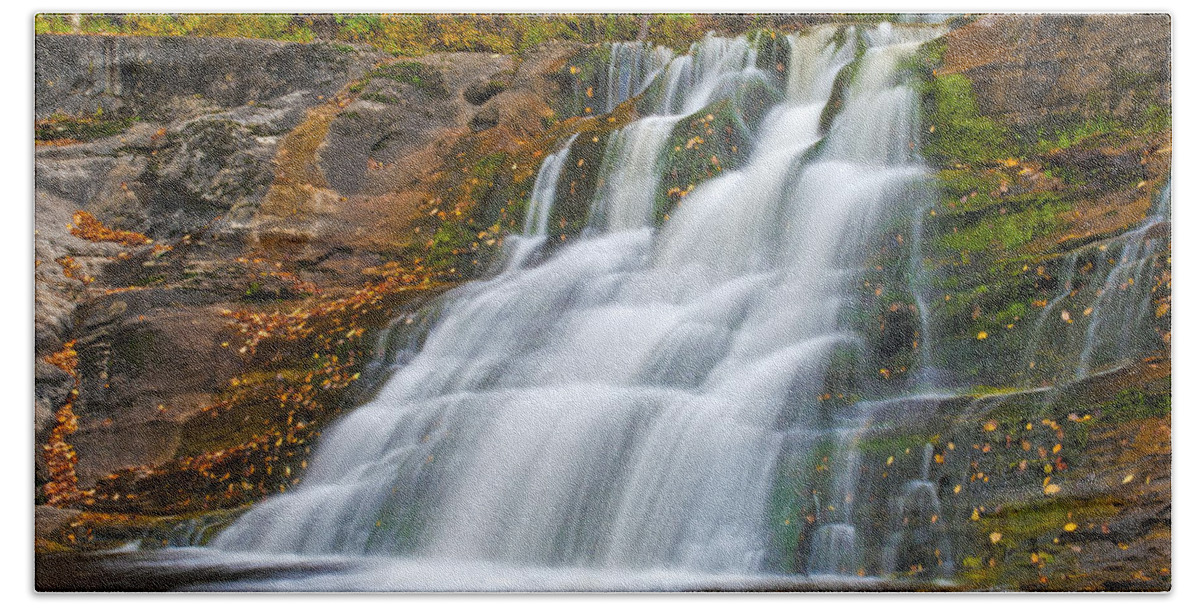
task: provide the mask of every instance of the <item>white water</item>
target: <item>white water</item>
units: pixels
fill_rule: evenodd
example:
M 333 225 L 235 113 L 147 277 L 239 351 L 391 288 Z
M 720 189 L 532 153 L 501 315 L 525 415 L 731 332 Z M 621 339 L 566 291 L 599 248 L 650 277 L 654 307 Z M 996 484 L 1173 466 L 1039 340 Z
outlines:
M 592 232 L 533 267 L 519 254 L 496 277 L 464 286 L 448 296 L 421 350 L 398 368 L 374 401 L 358 408 L 326 433 L 303 485 L 256 506 L 212 542 L 216 549 L 251 553 L 404 556 L 419 589 L 468 588 L 448 564 L 493 562 L 506 572 L 527 568 L 579 573 L 664 571 L 752 576 L 762 572 L 768 545 L 766 512 L 781 444 L 791 429 L 817 428 L 822 415 L 816 399 L 832 349 L 859 342 L 837 319 L 860 273 L 864 251 L 884 217 L 912 215 L 911 191 L 926 173 L 911 147 L 917 125 L 917 97 L 901 80 L 896 66 L 918 44 L 885 26 L 873 31 L 845 105 L 818 150 L 819 118 L 839 69 L 854 58 L 854 33 L 838 48 L 830 30 L 794 39 L 785 100 L 767 113 L 747 164 L 709 180 L 684 199 L 659 232 L 651 226 L 661 150 L 676 123 L 754 77 L 754 51 L 745 39 L 708 38 L 660 70 L 660 115 L 642 118 L 612 138 L 592 212 Z M 526 239 L 541 238 L 566 149 L 546 158 L 526 220 Z
M 1124 357 L 1139 350 L 1132 343 L 1135 329 L 1143 329 L 1150 313 L 1149 306 L 1153 299 L 1148 292 L 1153 275 L 1148 275 L 1147 270 L 1153 268 L 1156 257 L 1165 251 L 1168 239 L 1150 236 L 1150 231 L 1169 219 L 1171 189 L 1169 181 L 1159 196 L 1158 202 L 1139 226 L 1114 241 L 1109 247 L 1119 246 L 1120 254 L 1111 268 L 1092 306 L 1094 312 L 1087 329 L 1075 374 L 1076 378 L 1083 378 L 1094 365 L 1098 346 Z
M 1123 234 L 1086 245 L 1065 255 L 1059 264 L 1059 289 L 1041 310 L 1028 333 L 1028 344 L 1021 357 L 1030 379 L 1044 383 L 1052 380 L 1078 379 L 1106 366 L 1127 361 L 1143 353 L 1162 348 L 1152 326 L 1156 316 L 1152 306 L 1156 295 L 1154 290 L 1169 249 L 1171 187 L 1168 181 L 1144 220 Z
M 674 58 L 674 54 L 666 47 L 651 47 L 648 43 L 630 42 L 618 42 L 610 44 L 610 58 L 604 94 L 606 112 L 611 112 L 621 103 L 642 93 L 654 80 L 665 66 Z
M 547 240 L 549 217 L 555 201 L 558 182 L 572 145 L 578 136 L 577 132 L 567 140 L 563 148 L 545 158 L 537 174 L 530 195 L 521 235 L 511 235 L 505 240 L 504 265 L 505 270 L 521 269 Z

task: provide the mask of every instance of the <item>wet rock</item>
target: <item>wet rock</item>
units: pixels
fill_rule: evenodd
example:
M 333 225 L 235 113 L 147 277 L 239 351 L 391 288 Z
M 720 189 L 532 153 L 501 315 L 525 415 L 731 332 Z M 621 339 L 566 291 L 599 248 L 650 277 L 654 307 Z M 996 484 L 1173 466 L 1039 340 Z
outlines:
M 1138 122 L 1155 106 L 1170 108 L 1171 84 L 1170 74 L 1171 26 L 1169 15 L 1029 15 L 986 15 L 967 25 L 951 31 L 946 37 L 948 44 L 940 74 L 964 73 L 972 82 L 982 113 L 1019 126 L 1052 125 L 1057 121 L 1106 116 Z
M 499 107 L 492 105 L 483 109 L 472 118 L 469 124 L 471 130 L 476 132 L 490 129 L 498 125 L 500 120 Z
M 35 37 L 35 115 L 42 119 L 57 111 L 70 115 L 95 113 L 98 107 L 106 113 L 169 120 L 202 113 L 205 108 L 228 108 L 280 97 L 303 89 L 312 104 L 337 92 L 347 81 L 366 71 L 379 56 L 373 53 L 345 52 L 328 44 L 304 44 L 248 39 L 55 35 Z
M 498 94 L 506 90 L 507 86 L 502 82 L 492 80 L 474 84 L 466 88 L 463 93 L 463 97 L 471 104 L 477 106 L 482 105 Z

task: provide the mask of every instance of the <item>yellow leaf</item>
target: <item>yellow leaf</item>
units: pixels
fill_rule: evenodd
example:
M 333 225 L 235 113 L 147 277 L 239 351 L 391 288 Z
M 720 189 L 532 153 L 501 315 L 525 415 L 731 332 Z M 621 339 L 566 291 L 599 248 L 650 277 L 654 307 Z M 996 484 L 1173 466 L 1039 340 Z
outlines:
M 1002 538 L 1002 534 L 998 532 L 993 532 L 989 535 L 990 541 L 994 544 L 998 543 Z
M 986 432 L 992 432 L 998 429 L 998 423 L 994 420 L 990 420 L 985 422 L 982 429 Z
M 987 339 L 988 335 L 986 331 L 980 331 L 977 335 L 977 340 L 982 340 Z
M 1051 483 L 1045 486 L 1043 490 L 1046 495 L 1052 495 L 1057 493 L 1061 490 L 1060 486 Z
M 1075 531 L 1078 527 L 1077 523 L 1072 522 L 1068 522 L 1068 523 L 1064 525 L 1063 529 L 1068 532 Z
M 1122 481 L 1122 485 L 1130 483 L 1133 479 L 1134 477 L 1132 474 L 1128 474 L 1130 475 L 1125 476 Z
M 971 516 L 971 520 L 976 521 L 980 520 L 980 515 L 978 509 L 973 509 L 973 512 Z

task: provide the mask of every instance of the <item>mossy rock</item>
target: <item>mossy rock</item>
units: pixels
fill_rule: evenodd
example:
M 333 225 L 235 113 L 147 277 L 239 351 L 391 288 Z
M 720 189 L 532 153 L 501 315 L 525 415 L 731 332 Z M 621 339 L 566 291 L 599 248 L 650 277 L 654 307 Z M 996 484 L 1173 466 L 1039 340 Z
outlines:
M 655 202 L 655 220 L 661 224 L 670 214 L 679 201 L 701 184 L 725 171 L 739 168 L 749 156 L 750 132 L 735 100 L 724 100 L 706 107 L 678 122 L 668 140 L 662 168 L 662 176 Z M 765 87 L 760 93 L 767 95 Z

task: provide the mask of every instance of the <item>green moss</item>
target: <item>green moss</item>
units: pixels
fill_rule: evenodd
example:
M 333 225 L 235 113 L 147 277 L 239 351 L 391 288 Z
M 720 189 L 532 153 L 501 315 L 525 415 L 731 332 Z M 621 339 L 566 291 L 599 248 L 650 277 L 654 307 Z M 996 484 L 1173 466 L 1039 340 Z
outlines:
M 78 34 L 115 34 L 145 36 L 192 36 L 258 38 L 307 43 L 316 39 L 309 23 L 291 14 L 80 14 Z M 35 34 L 72 34 L 73 30 L 64 14 L 43 14 L 35 16 Z
M 756 43 L 756 67 L 767 75 L 772 84 L 781 89 L 785 87 L 790 63 L 791 47 L 785 35 L 769 29 L 764 29 L 748 34 Z
M 861 64 L 861 55 L 856 55 L 855 59 L 841 68 L 835 78 L 829 99 L 823 108 L 819 120 L 820 133 L 827 133 L 837 115 L 841 112 L 846 96 Z
M 820 500 L 832 482 L 832 470 L 829 464 L 839 445 L 826 435 L 785 450 L 776 466 L 768 514 L 769 547 L 766 558 L 770 568 L 782 572 L 803 572 L 811 535 L 824 517 Z
M 651 16 L 647 24 L 648 38 L 655 44 L 669 47 L 678 52 L 685 52 L 691 43 L 701 38 L 707 30 L 699 21 L 695 15 L 687 14 L 657 14 Z
M 68 23 L 65 15 L 57 14 L 39 14 L 35 16 L 35 34 L 70 34 L 72 30 L 72 26 Z
M 369 73 L 368 77 L 376 77 L 389 79 L 398 82 L 411 85 L 418 90 L 435 97 L 445 97 L 449 95 L 449 91 L 440 73 L 423 64 L 409 61 L 398 61 L 380 67 Z
M 607 68 L 611 55 L 611 47 L 607 45 L 597 45 L 582 49 L 570 57 L 559 71 L 556 77 L 567 94 L 556 96 L 553 101 L 555 116 L 561 119 L 576 116 L 592 116 L 605 109 L 599 105 L 605 102 L 601 97 L 605 89 L 607 78 Z
M 926 122 L 931 128 L 926 131 L 922 149 L 924 156 L 934 163 L 945 166 L 954 165 L 986 164 L 1012 155 L 1014 151 L 1009 135 L 1001 125 L 991 119 L 980 114 L 970 80 L 961 74 L 937 75 L 928 83 L 924 102 Z
M 35 122 L 35 139 L 41 141 L 68 140 L 88 141 L 121 133 L 138 121 L 137 117 L 117 117 L 107 115 L 100 109 L 93 115 L 73 116 L 57 113 L 46 119 Z
M 940 210 L 943 218 L 949 215 L 973 212 L 988 208 L 1000 203 L 999 199 L 990 195 L 999 189 L 1003 180 L 1002 174 L 995 172 L 985 172 L 972 169 L 951 169 L 938 172 L 938 181 L 946 197 Z
M 1123 128 L 1120 122 L 1109 116 L 1102 115 L 1087 119 L 1083 119 L 1062 124 L 1048 134 L 1040 134 L 1032 152 L 1039 154 L 1047 154 L 1056 150 L 1068 148 L 1077 144 L 1086 139 L 1097 136 L 1117 132 Z
M 605 150 L 616 129 L 601 131 L 583 132 L 573 146 L 566 159 L 560 179 L 556 203 L 550 212 L 548 230 L 550 235 L 558 237 L 560 243 L 578 236 L 586 226 L 590 218 L 591 205 L 599 184 Z
M 370 92 L 361 96 L 362 99 L 387 104 L 395 104 L 400 103 L 398 99 L 389 95 L 377 92 Z
M 1113 399 L 1096 404 L 1096 409 L 1110 422 L 1120 422 L 1150 418 L 1162 418 L 1171 412 L 1171 396 L 1169 392 L 1149 392 L 1141 388 L 1134 387 L 1120 391 Z
M 667 218 L 676 205 L 699 185 L 727 170 L 735 169 L 744 163 L 748 154 L 749 138 L 745 122 L 733 101 L 724 100 L 703 109 L 679 122 L 668 140 L 662 171 L 662 177 L 655 201 L 655 220 L 660 223 Z
M 885 459 L 889 456 L 896 457 L 906 454 L 920 454 L 926 444 L 936 440 L 936 432 L 929 433 L 909 433 L 894 435 L 889 435 L 880 433 L 874 434 L 857 442 L 855 447 L 866 457 L 881 460 Z
M 1059 215 L 1072 207 L 1067 202 L 1056 201 L 1022 211 L 991 215 L 975 224 L 961 228 L 949 234 L 943 234 L 938 240 L 938 245 L 943 248 L 955 251 L 983 251 L 990 250 L 997 246 L 1013 251 L 1031 242 L 1034 238 L 1047 234 L 1060 225 Z
M 435 234 L 428 246 L 426 266 L 434 271 L 446 272 L 460 264 L 459 255 L 470 251 L 471 244 L 474 240 L 474 236 L 462 222 L 443 222 Z
M 1141 119 L 1140 132 L 1147 133 L 1169 130 L 1172 126 L 1172 118 L 1170 105 L 1162 105 L 1151 102 L 1146 105 L 1142 113 Z

